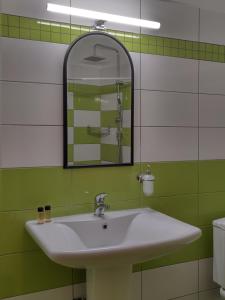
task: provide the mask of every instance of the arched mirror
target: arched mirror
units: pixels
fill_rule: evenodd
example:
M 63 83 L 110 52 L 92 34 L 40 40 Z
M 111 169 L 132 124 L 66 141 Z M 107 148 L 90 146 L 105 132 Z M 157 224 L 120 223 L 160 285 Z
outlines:
M 110 35 L 100 32 L 93 32 L 83 36 L 74 42 L 69 48 L 66 54 L 64 62 L 64 168 L 129 165 L 133 165 L 133 110 L 134 74 L 132 61 L 128 52 L 120 42 Z

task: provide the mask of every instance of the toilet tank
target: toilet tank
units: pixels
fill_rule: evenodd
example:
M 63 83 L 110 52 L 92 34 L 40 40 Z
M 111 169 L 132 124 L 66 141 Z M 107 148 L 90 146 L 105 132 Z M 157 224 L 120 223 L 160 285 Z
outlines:
M 225 288 L 225 218 L 221 218 L 223 219 L 214 220 L 213 223 L 213 280 L 217 283 L 223 288 Z

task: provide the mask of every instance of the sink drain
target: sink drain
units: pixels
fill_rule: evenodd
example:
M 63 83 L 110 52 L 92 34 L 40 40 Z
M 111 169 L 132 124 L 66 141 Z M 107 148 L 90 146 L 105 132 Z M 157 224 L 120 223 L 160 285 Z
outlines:
M 108 225 L 107 224 L 103 224 L 102 227 L 103 229 L 107 229 L 108 227 Z

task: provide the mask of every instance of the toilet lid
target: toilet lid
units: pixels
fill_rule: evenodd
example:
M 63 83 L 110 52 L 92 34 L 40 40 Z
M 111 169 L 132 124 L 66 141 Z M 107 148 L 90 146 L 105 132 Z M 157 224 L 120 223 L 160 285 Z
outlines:
M 218 227 L 225 230 L 225 218 L 221 218 L 213 221 L 213 226 Z

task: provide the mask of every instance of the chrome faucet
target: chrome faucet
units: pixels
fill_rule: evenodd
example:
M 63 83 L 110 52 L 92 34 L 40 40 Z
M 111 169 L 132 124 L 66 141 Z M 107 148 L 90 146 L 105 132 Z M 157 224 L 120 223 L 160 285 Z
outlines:
M 95 201 L 95 211 L 94 215 L 98 216 L 99 217 L 103 217 L 104 215 L 105 210 L 110 208 L 110 206 L 106 204 L 105 203 L 105 197 L 108 195 L 105 193 L 101 193 L 97 195 L 96 194 Z

